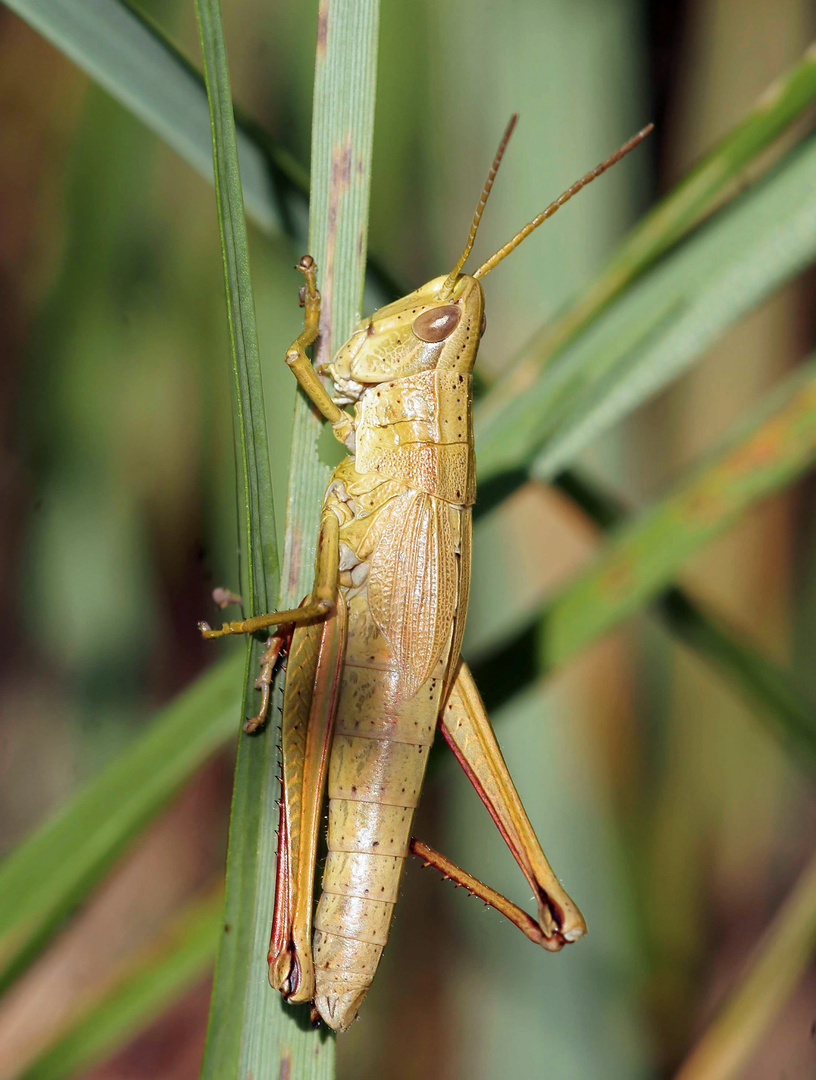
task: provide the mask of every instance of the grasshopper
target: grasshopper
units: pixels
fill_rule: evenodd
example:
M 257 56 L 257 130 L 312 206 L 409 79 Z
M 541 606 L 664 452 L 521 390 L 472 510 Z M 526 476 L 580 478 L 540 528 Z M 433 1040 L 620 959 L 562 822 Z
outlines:
M 328 422 L 349 453 L 332 474 L 323 503 L 313 590 L 299 608 L 226 623 L 216 630 L 200 623 L 204 638 L 278 628 L 268 641 L 256 687 L 262 692 L 259 712 L 244 725 L 249 733 L 266 721 L 273 673 L 283 651 L 287 656 L 281 738 L 282 784 L 276 887 L 269 961 L 269 981 L 289 1002 L 312 1002 L 313 1017 L 342 1032 L 356 1017 L 386 943 L 405 861 L 411 852 L 501 912 L 535 943 L 554 952 L 586 934 L 584 919 L 551 870 L 509 774 L 474 681 L 460 655 L 468 598 L 471 556 L 471 509 L 476 498 L 472 421 L 472 371 L 485 324 L 482 278 L 564 203 L 637 145 L 651 131 L 651 124 L 565 192 L 470 275 L 462 273 L 502 157 L 516 121 L 515 115 L 504 133 L 477 206 L 467 242 L 453 270 L 362 320 L 331 362 L 316 372 L 305 353 L 317 338 L 320 306 L 314 259 L 306 254 L 296 266 L 303 275 L 304 329 L 285 356 L 302 389 Z M 536 919 L 410 834 L 429 751 L 437 729 L 451 747 L 535 893 Z M 313 915 L 320 814 L 328 784 L 328 851 L 317 912 Z M 319 375 L 331 378 L 335 397 L 328 394 Z M 355 404 L 354 417 L 342 406 Z

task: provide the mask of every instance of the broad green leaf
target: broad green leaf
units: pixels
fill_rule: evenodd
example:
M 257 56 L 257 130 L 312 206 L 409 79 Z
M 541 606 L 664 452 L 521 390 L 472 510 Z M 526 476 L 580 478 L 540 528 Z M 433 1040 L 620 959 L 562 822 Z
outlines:
M 202 176 L 212 181 L 212 155 L 209 116 L 203 79 L 184 56 L 145 17 L 120 0 L 2 0 L 9 7 L 57 47 L 168 144 Z M 282 231 L 287 214 L 303 215 L 309 175 L 252 120 L 240 116 L 237 137 L 247 214 L 266 233 Z
M 624 295 L 571 344 L 524 394 L 506 401 L 500 409 L 487 413 L 477 410 L 477 443 L 481 479 L 512 469 L 529 468 L 537 478 L 551 478 L 592 441 L 686 369 L 731 324 L 813 261 L 816 250 L 816 140 L 812 139 L 788 154 L 771 176 L 742 195 Z
M 172 795 L 234 731 L 243 661 L 234 655 L 218 663 L 157 714 L 150 727 L 27 840 L 20 844 L 0 863 L 0 988 L 7 985 L 108 869 L 129 842 L 165 804 Z
M 816 949 L 816 858 L 813 858 L 757 946 L 756 952 L 742 976 L 721 1007 L 718 1014 L 677 1074 L 675 1080 L 737 1080 L 775 1019 L 811 963 Z
M 277 816 L 272 796 L 276 791 L 274 754 L 268 754 L 261 768 L 250 762 L 257 739 L 245 739 L 239 748 L 227 875 L 227 919 L 234 928 L 237 917 L 242 920 L 240 931 L 223 940 L 218 964 L 203 1073 L 204 1080 L 226 1080 L 251 1076 L 328 1077 L 334 1072 L 334 1040 L 309 1029 L 307 1010 L 290 1007 L 267 984 L 266 958 L 273 905 Z M 378 9 L 377 0 L 366 0 L 352 7 L 337 0 L 324 0 L 320 9 L 315 84 L 309 248 L 317 261 L 323 301 L 319 349 L 327 351 L 350 332 L 362 298 L 374 111 Z M 322 426 L 301 394 L 296 405 L 290 471 L 286 546 L 281 603 L 288 605 L 310 590 L 319 512 L 329 470 L 317 454 L 317 441 Z M 209 33 L 215 33 L 213 0 L 200 0 L 199 9 L 211 12 Z
M 81 1000 L 20 1076 L 20 1080 L 66 1080 L 85 1071 L 133 1037 L 208 971 L 214 960 L 219 933 L 222 928 L 223 891 L 219 889 L 211 895 L 188 905 L 159 938 L 131 958 L 102 985 L 94 988 L 88 998 Z

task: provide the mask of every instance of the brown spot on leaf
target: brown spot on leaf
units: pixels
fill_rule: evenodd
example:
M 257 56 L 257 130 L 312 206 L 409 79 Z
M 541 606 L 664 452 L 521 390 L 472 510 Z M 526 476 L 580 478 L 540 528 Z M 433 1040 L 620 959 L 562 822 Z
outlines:
M 779 424 L 758 433 L 756 437 L 741 447 L 731 455 L 726 464 L 727 470 L 730 474 L 749 473 L 774 462 L 780 455 L 784 447 L 784 431 L 779 429 Z
M 278 1080 L 290 1080 L 292 1059 L 291 1058 L 291 1051 L 287 1048 L 283 1048 L 281 1051 Z
M 347 132 L 344 138 L 333 146 L 327 222 L 326 248 L 321 285 L 322 299 L 320 317 L 320 330 L 315 352 L 314 361 L 316 367 L 329 362 L 334 351 L 332 340 L 332 300 L 338 226 L 338 218 L 342 197 L 348 188 L 350 178 L 352 154 L 352 132 Z
M 296 592 L 298 585 L 298 580 L 303 559 L 304 547 L 304 541 L 302 529 L 298 528 L 292 528 L 289 533 L 287 539 L 289 547 L 289 578 L 287 584 L 289 596 Z
M 332 156 L 332 175 L 331 182 L 332 190 L 337 188 L 342 192 L 348 187 L 351 175 L 352 151 L 352 137 L 350 131 L 346 136 L 342 146 L 334 146 Z
M 708 525 L 719 518 L 730 509 L 727 491 L 717 481 L 717 477 L 709 479 L 708 483 L 696 487 L 691 490 L 683 501 L 682 511 L 683 517 L 702 526 Z
M 615 596 L 621 596 L 628 592 L 632 585 L 632 574 L 628 556 L 614 556 L 610 564 L 603 573 L 599 582 L 602 592 Z
M 318 61 L 324 60 L 327 46 L 328 28 L 328 5 L 327 0 L 323 0 L 319 5 L 317 35 L 316 49 Z

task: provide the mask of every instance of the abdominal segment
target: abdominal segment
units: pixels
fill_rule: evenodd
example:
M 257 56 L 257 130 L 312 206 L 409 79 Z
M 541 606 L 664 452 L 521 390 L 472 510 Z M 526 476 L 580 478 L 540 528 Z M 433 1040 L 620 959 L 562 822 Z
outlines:
M 350 599 L 348 643 L 329 768 L 328 854 L 316 918 L 313 949 L 316 983 L 315 1006 L 327 1025 L 343 1031 L 355 1017 L 376 970 L 388 933 L 408 848 L 414 811 L 418 802 L 428 754 L 435 733 L 448 658 L 446 649 L 427 680 L 410 697 L 401 692 L 405 684 L 387 643 L 371 617 L 365 594 Z

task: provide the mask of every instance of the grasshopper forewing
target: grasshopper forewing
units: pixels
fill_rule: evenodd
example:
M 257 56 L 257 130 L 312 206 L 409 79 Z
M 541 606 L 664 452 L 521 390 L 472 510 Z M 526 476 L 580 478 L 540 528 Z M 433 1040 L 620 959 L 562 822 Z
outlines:
M 341 1032 L 353 1021 L 374 975 L 386 941 L 405 859 L 411 851 L 497 908 L 535 942 L 553 952 L 584 935 L 585 921 L 549 867 L 506 767 L 474 682 L 459 656 L 466 614 L 470 574 L 471 509 L 475 499 L 471 374 L 485 323 L 482 278 L 570 197 L 636 146 L 652 130 L 650 125 L 565 192 L 471 275 L 462 273 L 500 161 L 516 120 L 511 118 L 483 190 L 464 251 L 453 269 L 364 320 L 321 373 L 332 378 L 335 397 L 330 397 L 305 354 L 317 335 L 320 300 L 311 256 L 301 258 L 305 326 L 285 357 L 304 390 L 350 453 L 334 471 L 324 499 L 313 590 L 299 608 L 201 629 L 206 638 L 273 628 L 258 681 L 262 696 L 260 713 L 246 724 L 249 732 L 265 721 L 272 671 L 286 639 L 289 643 L 282 726 L 282 793 L 275 908 L 269 957 L 271 984 L 292 1002 L 312 1002 L 315 1013 Z M 536 919 L 410 835 L 430 746 L 438 728 L 449 743 L 535 893 L 538 909 Z M 328 786 L 328 854 L 313 928 L 315 862 L 321 810 Z M 341 406 L 355 404 L 354 418 Z

